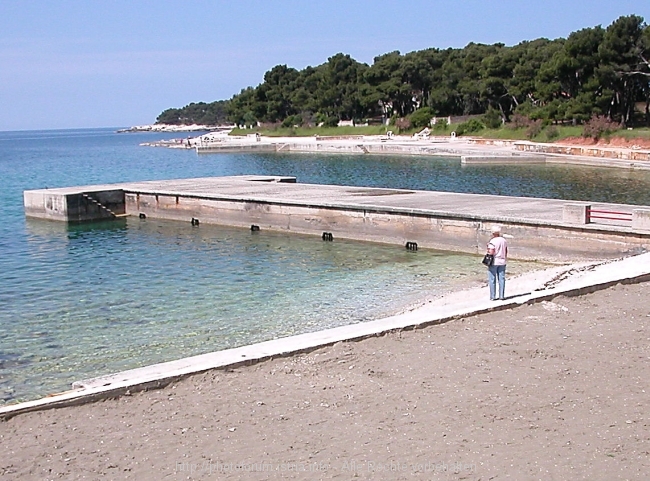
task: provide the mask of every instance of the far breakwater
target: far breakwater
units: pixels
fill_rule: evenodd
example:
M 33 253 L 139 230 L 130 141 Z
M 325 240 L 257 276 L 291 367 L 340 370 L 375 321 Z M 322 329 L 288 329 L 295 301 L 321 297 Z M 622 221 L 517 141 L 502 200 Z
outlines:
M 266 137 L 254 133 L 244 136 L 228 136 L 229 130 L 224 129 L 193 137 L 181 138 L 143 144 L 148 146 L 193 149 L 200 154 L 234 152 L 272 152 L 363 154 L 455 157 L 465 164 L 495 164 L 516 163 L 520 164 L 545 163 L 557 163 L 638 169 L 650 169 L 650 150 L 638 148 L 625 148 L 601 146 L 585 146 L 565 144 L 544 144 L 525 141 L 512 141 L 450 136 L 440 137 L 427 135 L 401 136 L 397 135 L 373 136 L 354 135 L 299 137 Z

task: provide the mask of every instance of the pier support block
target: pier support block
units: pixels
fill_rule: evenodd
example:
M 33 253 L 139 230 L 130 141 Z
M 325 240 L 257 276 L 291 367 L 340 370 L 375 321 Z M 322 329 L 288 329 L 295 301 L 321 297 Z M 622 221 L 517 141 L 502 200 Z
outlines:
M 24 191 L 24 203 L 26 216 L 30 217 L 68 222 L 79 222 L 111 219 L 125 214 L 125 192 L 121 189 L 105 189 L 64 188 L 60 189 L 45 189 L 28 191 Z
M 569 204 L 564 204 L 563 209 L 563 222 L 573 224 L 588 224 L 589 222 L 588 212 L 591 207 L 591 204 L 575 203 L 571 203 Z
M 635 229 L 646 230 L 650 230 L 650 209 L 634 209 L 632 216 L 632 228 Z

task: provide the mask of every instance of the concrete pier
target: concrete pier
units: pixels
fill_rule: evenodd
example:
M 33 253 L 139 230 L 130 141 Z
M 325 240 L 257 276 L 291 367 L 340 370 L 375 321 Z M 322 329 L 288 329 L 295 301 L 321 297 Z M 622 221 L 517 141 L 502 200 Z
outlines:
M 315 235 L 332 234 L 332 239 L 343 238 L 402 245 L 415 243 L 420 247 L 481 254 L 490 235 L 489 230 L 493 223 L 501 224 L 505 233 L 511 237 L 512 255 L 519 259 L 567 262 L 578 260 L 612 258 L 645 252 L 650 244 L 650 233 L 646 207 L 616 204 L 591 204 L 592 209 L 629 213 L 629 220 L 600 220 L 596 223 L 585 223 L 583 215 L 571 215 L 573 203 L 561 200 L 327 185 L 298 184 L 293 177 L 238 176 L 139 182 L 98 186 L 28 191 L 24 192 L 26 216 L 72 222 L 128 215 L 140 219 L 158 218 L 185 222 L 189 225 L 214 224 Z

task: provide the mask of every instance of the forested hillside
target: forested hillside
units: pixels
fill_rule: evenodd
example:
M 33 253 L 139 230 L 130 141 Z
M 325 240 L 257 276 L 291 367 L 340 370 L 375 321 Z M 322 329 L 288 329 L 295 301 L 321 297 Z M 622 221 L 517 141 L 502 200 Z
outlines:
M 539 39 L 522 42 L 515 46 L 470 44 L 461 49 L 429 49 L 402 54 L 397 51 L 378 56 L 370 66 L 342 53 L 334 55 L 321 65 L 298 70 L 281 64 L 266 72 L 261 85 L 244 89 L 229 100 L 210 103 L 193 103 L 183 108 L 165 110 L 156 121 L 160 123 L 183 124 L 195 123 L 216 124 L 227 121 L 241 125 L 254 125 L 258 123 L 283 123 L 287 125 L 337 124 L 339 120 L 365 121 L 371 119 L 411 117 L 414 122 L 434 116 L 455 116 L 483 114 L 497 122 L 510 122 L 514 117 L 557 123 L 582 123 L 597 115 L 623 125 L 650 125 L 650 28 L 641 16 L 629 15 L 618 19 L 606 28 L 596 26 L 574 32 L 565 39 Z
M 164 111 L 157 118 L 155 122 L 161 124 L 182 125 L 189 125 L 193 124 L 206 125 L 218 125 L 228 122 L 226 109 L 229 102 L 226 100 L 221 100 L 210 103 L 201 102 L 197 103 L 192 103 L 182 108 L 171 108 Z

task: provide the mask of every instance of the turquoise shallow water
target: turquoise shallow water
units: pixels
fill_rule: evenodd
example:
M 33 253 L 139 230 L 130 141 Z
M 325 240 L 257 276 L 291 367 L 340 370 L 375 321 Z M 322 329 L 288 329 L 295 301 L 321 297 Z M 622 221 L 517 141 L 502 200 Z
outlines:
M 193 152 L 142 147 L 138 143 L 171 136 L 158 134 L 115 134 L 112 129 L 91 130 L 0 133 L 0 199 L 4 214 L 0 229 L 0 402 L 29 399 L 69 388 L 74 380 L 278 337 L 382 317 L 428 296 L 482 281 L 485 274 L 476 257 L 429 250 L 410 252 L 398 247 L 346 241 L 323 242 L 318 238 L 203 225 L 197 228 L 179 223 L 135 219 L 73 226 L 24 218 L 21 192 L 26 189 L 154 179 L 249 174 L 296 176 L 300 182 L 554 197 L 648 204 L 648 174 L 598 169 L 501 166 L 466 168 L 454 159 L 349 156 L 271 155 L 197 155 Z M 509 267 L 511 275 L 531 269 L 535 265 L 513 262 Z

